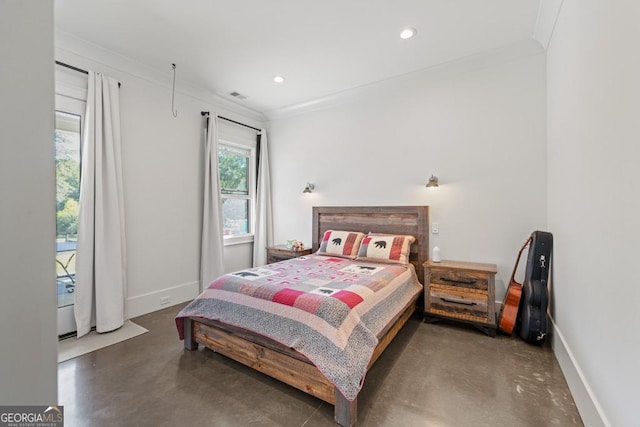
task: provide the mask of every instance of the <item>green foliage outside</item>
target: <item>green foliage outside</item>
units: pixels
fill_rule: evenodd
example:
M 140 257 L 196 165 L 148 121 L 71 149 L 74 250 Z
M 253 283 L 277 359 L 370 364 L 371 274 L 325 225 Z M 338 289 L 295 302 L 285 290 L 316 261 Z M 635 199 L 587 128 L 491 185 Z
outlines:
M 79 202 L 72 198 L 68 198 L 65 202 L 63 209 L 56 211 L 57 225 L 57 233 L 66 237 L 77 234 L 77 223 L 79 207 L 78 203 Z
M 55 135 L 56 161 L 55 159 L 56 175 L 56 203 L 57 235 L 66 239 L 77 234 L 77 224 L 80 181 L 80 168 L 77 149 L 74 143 L 71 139 L 72 135 L 67 132 L 56 130 Z
M 222 148 L 219 152 L 219 160 L 218 158 L 221 190 L 223 194 L 248 194 L 248 158 L 233 151 Z
M 72 159 L 64 158 L 56 160 L 56 174 L 57 178 L 56 183 L 56 202 L 58 211 L 64 208 L 66 201 L 72 199 L 78 202 L 79 200 L 79 184 L 80 180 L 79 171 L 79 166 L 78 162 Z
M 219 150 L 218 162 L 222 200 L 224 227 L 224 235 L 231 235 L 244 234 L 248 233 L 248 201 L 244 199 L 225 198 L 224 195 L 249 195 L 248 183 L 249 171 L 248 167 L 249 163 L 248 152 L 244 150 L 226 146 L 221 146 Z

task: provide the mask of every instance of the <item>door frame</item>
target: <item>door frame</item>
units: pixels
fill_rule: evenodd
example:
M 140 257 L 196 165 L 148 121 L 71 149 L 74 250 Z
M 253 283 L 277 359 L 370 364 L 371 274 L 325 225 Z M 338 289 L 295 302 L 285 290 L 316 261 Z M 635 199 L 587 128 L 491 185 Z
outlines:
M 79 99 L 74 96 L 69 96 L 59 93 L 55 93 L 55 111 L 76 115 L 80 117 L 80 145 L 82 145 L 82 135 L 85 117 L 86 107 L 86 101 Z M 57 308 L 57 330 L 58 336 L 64 336 L 73 333 L 77 330 L 74 312 L 74 304 Z M 56 306 L 58 302 L 58 298 L 56 296 Z M 55 286 L 57 287 L 57 280 Z

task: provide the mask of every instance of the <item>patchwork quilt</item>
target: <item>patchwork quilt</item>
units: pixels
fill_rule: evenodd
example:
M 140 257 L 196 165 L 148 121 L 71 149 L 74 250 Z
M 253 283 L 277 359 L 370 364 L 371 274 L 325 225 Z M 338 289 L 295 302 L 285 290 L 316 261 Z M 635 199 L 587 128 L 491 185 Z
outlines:
M 422 286 L 418 281 L 413 266 L 364 262 L 321 255 L 310 255 L 260 267 L 227 274 L 217 279 L 197 298 L 175 317 L 180 339 L 183 339 L 183 317 L 197 317 L 219 321 L 266 336 L 303 354 L 350 400 L 355 399 L 363 383 L 367 368 L 383 328 L 420 292 Z

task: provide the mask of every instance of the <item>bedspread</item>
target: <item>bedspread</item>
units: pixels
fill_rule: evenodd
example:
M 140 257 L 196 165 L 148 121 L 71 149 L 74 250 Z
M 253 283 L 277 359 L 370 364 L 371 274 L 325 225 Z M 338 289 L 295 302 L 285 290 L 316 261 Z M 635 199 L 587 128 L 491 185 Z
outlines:
M 341 258 L 311 255 L 224 275 L 217 279 L 197 298 L 175 317 L 180 338 L 183 339 L 183 317 L 198 317 L 215 320 L 260 334 L 296 350 L 305 356 L 350 400 L 354 400 L 363 384 L 367 368 L 383 328 L 419 293 L 422 287 L 418 281 L 413 266 L 360 262 Z

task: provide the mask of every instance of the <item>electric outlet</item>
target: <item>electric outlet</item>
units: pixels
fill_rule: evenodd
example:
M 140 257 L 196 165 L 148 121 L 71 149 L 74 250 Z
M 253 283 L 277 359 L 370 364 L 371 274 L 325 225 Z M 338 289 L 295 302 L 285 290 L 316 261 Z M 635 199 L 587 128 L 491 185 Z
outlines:
M 431 230 L 432 234 L 438 234 L 439 232 L 439 224 L 436 222 L 432 222 L 431 226 Z
M 165 305 L 170 303 L 170 298 L 167 296 L 165 296 L 160 298 L 160 303 L 161 305 Z

